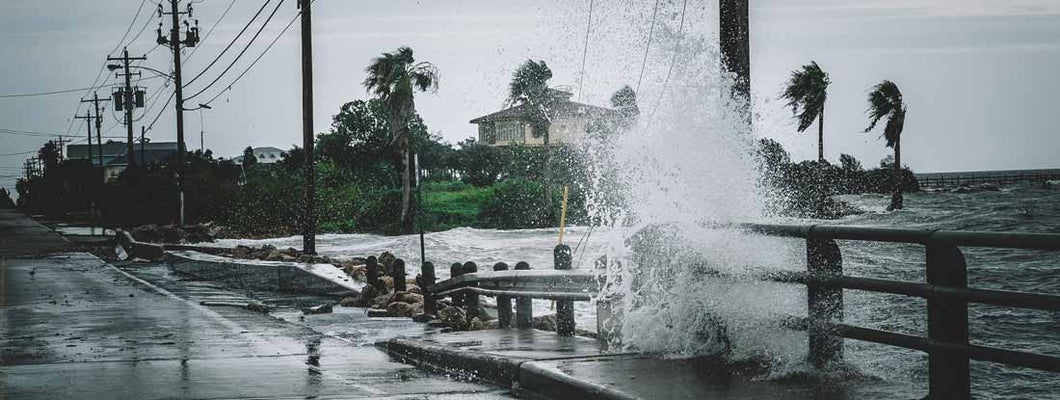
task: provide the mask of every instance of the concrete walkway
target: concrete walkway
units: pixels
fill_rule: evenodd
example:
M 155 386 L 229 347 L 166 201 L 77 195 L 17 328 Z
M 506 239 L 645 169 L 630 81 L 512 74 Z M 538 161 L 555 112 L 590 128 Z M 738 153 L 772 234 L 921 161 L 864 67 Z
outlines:
M 0 262 L 0 399 L 285 399 L 386 398 L 488 399 L 509 398 L 507 389 L 439 376 L 391 360 L 382 351 L 272 316 L 238 307 L 201 305 L 181 290 L 171 290 L 136 275 L 137 268 L 150 268 L 150 264 L 130 264 L 120 269 L 86 253 L 53 253 L 68 247 L 62 238 L 19 214 L 0 209 L 4 255 Z M 240 294 L 214 289 L 214 297 L 239 298 Z M 350 318 L 351 325 L 362 323 L 371 328 L 374 320 Z M 177 282 L 192 287 L 197 282 Z

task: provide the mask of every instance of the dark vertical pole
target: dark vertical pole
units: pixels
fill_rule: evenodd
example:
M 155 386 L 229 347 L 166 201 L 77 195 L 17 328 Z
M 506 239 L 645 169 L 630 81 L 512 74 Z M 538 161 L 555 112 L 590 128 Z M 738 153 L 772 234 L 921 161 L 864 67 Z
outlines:
M 124 48 L 123 55 L 123 59 L 125 88 L 123 94 L 123 99 L 125 114 L 125 122 L 127 133 L 127 162 L 129 166 L 135 166 L 136 162 L 134 154 L 134 145 L 133 122 L 134 96 L 131 84 L 130 60 L 128 50 Z
M 498 326 L 501 328 L 507 328 L 511 327 L 512 313 L 512 307 L 511 298 L 508 296 L 496 296 L 498 319 Z M 509 269 L 509 267 L 506 263 L 500 262 L 493 266 L 493 271 L 505 271 Z
M 459 276 L 464 273 L 463 265 L 459 263 L 452 263 L 450 269 L 450 275 L 451 279 Z M 455 292 L 451 295 L 453 304 L 455 307 L 462 308 L 464 304 L 464 297 L 462 292 Z
M 185 156 L 186 150 L 184 132 L 184 120 L 183 116 L 184 104 L 182 92 L 181 46 L 178 4 L 178 0 L 171 0 L 171 20 L 172 26 L 170 43 L 174 57 L 174 79 L 177 140 L 177 162 L 178 166 L 177 179 L 179 201 L 178 222 L 182 227 L 185 223 L 185 204 L 184 193 L 185 171 Z
M 96 135 L 97 141 L 97 159 L 101 166 L 103 158 L 101 136 L 101 118 L 99 106 L 99 101 L 101 101 L 98 97 L 98 93 L 94 92 L 93 96 L 93 100 L 95 113 Z
M 970 399 L 970 368 L 968 356 L 940 351 L 929 351 L 929 398 L 935 400 L 958 399 Z M 932 340 L 940 343 L 966 345 L 969 339 L 967 302 L 948 299 L 929 298 L 927 302 L 928 314 L 928 336 Z M 927 284 L 941 287 L 962 289 L 967 287 L 967 271 L 964 256 L 958 248 L 953 246 L 929 244 L 926 248 L 926 262 Z
M 528 328 L 532 328 L 533 322 L 532 299 L 524 297 L 517 297 L 515 309 L 516 315 L 516 327 L 521 329 Z M 521 261 L 515 265 L 515 270 L 529 270 L 530 268 L 528 263 Z
M 437 312 L 437 300 L 431 292 L 436 280 L 435 266 L 430 262 L 424 262 L 422 265 L 421 275 L 419 284 L 421 288 L 424 298 L 424 313 L 428 315 L 435 315 Z
M 421 262 L 426 262 L 425 251 L 424 231 L 422 217 L 423 219 L 422 208 L 422 191 L 420 185 L 420 177 L 421 173 L 418 160 L 418 154 L 414 154 L 414 158 L 415 184 L 417 192 L 416 195 L 416 223 L 419 233 L 419 237 L 421 258 Z
M 140 149 L 141 165 L 145 164 L 144 160 L 145 160 L 144 152 L 145 148 L 145 136 L 146 128 L 145 126 L 141 126 L 140 145 Z
M 307 254 L 315 254 L 315 203 L 314 161 L 313 112 L 313 94 L 311 16 L 311 0 L 300 0 L 301 14 L 302 88 L 303 147 L 305 156 L 304 175 L 304 198 L 302 222 L 303 234 L 303 252 Z
M 811 281 L 807 286 L 807 296 L 810 325 L 808 330 L 810 363 L 816 368 L 825 368 L 843 362 L 843 339 L 827 328 L 825 324 L 834 324 L 843 322 L 843 294 L 841 288 L 824 287 Z M 840 249 L 834 240 L 809 238 L 807 242 L 808 273 L 818 276 L 842 276 L 842 259 Z
M 393 281 L 394 292 L 403 292 L 407 291 L 407 286 L 405 270 L 405 262 L 401 259 L 395 260 L 391 270 L 391 277 Z
M 92 140 L 92 126 L 93 120 L 92 122 L 93 117 L 87 109 L 85 118 L 87 127 L 88 149 L 88 158 L 90 165 L 94 165 L 92 151 L 91 138 Z
M 464 294 L 465 308 L 468 320 L 479 316 L 479 311 L 480 297 L 476 292 L 469 291 Z M 477 273 L 477 265 L 473 262 L 469 261 L 463 264 L 463 270 L 465 274 L 470 273 Z M 471 286 L 478 286 L 476 285 L 468 285 Z
M 573 336 L 575 328 L 574 311 L 574 302 L 571 300 L 556 300 L 557 332 L 560 336 Z M 559 244 L 554 249 L 554 269 L 559 270 L 570 270 L 572 267 L 572 253 L 570 247 L 564 244 Z
M 744 102 L 747 122 L 750 123 L 750 62 L 749 39 L 749 15 L 748 0 L 719 0 L 719 17 L 721 60 L 726 71 L 732 73 L 735 79 L 733 90 L 733 97 L 739 102 Z
M 366 260 L 366 278 L 367 284 L 375 289 L 379 290 L 379 270 L 378 261 L 375 256 L 369 256 Z

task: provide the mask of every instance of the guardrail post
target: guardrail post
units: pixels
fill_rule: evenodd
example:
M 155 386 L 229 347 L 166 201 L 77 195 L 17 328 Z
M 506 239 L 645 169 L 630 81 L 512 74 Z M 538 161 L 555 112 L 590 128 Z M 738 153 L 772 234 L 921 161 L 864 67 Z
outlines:
M 822 369 L 843 362 L 843 339 L 829 330 L 827 323 L 841 323 L 843 319 L 843 295 L 842 288 L 824 287 L 811 279 L 807 286 L 808 311 L 810 322 L 808 329 L 809 349 L 809 357 L 813 367 Z M 815 276 L 842 276 L 842 256 L 837 243 L 831 239 L 807 238 L 807 257 L 809 273 Z
M 507 296 L 497 296 L 496 298 L 498 314 L 498 328 L 507 328 L 511 327 L 512 313 L 512 306 L 511 297 Z M 509 269 L 509 267 L 506 263 L 498 262 L 493 267 L 493 271 L 505 271 Z
M 459 308 L 463 308 L 464 304 L 464 297 L 463 293 L 458 291 L 459 292 L 454 292 L 451 296 L 452 301 L 454 306 Z M 461 263 L 452 263 L 450 269 L 450 277 L 455 278 L 463 274 L 464 270 Z
M 424 314 L 431 315 L 436 315 L 437 311 L 437 301 L 432 292 L 433 286 L 436 280 L 435 268 L 432 262 L 423 262 L 421 272 L 420 280 L 418 283 L 422 292 L 424 303 Z
M 377 258 L 374 256 L 369 256 L 366 261 L 366 281 L 369 286 L 373 287 L 373 289 L 379 290 L 381 285 L 379 279 L 379 267 Z
M 557 334 L 561 336 L 573 336 L 575 331 L 574 308 L 574 304 L 573 300 L 556 300 Z M 559 270 L 570 270 L 572 267 L 572 253 L 570 247 L 564 244 L 559 244 L 554 249 L 554 269 Z
M 532 299 L 521 297 L 517 297 L 515 306 L 516 316 L 516 327 L 521 329 L 532 328 L 533 322 Z M 523 261 L 519 261 L 515 266 L 514 270 L 529 270 L 530 268 L 529 264 Z
M 392 266 L 391 273 L 391 277 L 393 281 L 394 292 L 403 292 L 407 291 L 407 286 L 405 268 L 405 262 L 401 259 L 397 259 Z
M 468 290 L 464 295 L 465 308 L 468 321 L 479 316 L 479 295 L 476 293 Z M 463 264 L 464 273 L 477 273 L 477 265 L 473 262 L 469 261 Z M 477 284 L 470 284 L 469 287 L 477 286 Z
M 968 356 L 934 350 L 929 352 L 929 398 L 936 400 L 970 398 L 970 368 Z M 956 300 L 928 298 L 927 302 L 928 316 L 928 337 L 932 340 L 943 343 L 960 344 L 967 344 L 969 338 L 967 302 Z M 926 248 L 926 280 L 929 285 L 957 288 L 967 288 L 967 270 L 964 256 L 956 246 L 928 244 Z

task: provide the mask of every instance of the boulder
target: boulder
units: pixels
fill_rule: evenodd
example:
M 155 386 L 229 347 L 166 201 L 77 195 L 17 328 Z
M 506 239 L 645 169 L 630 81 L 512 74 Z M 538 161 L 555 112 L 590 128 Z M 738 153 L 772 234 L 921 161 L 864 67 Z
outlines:
M 438 319 L 447 326 L 455 330 L 465 330 L 468 325 L 466 314 L 463 310 L 457 307 L 450 306 L 446 306 L 438 309 Z
M 254 252 L 250 247 L 243 245 L 237 245 L 232 251 L 232 256 L 238 258 L 247 258 Z
M 557 331 L 557 322 L 555 314 L 548 314 L 550 315 L 538 316 L 533 318 L 532 324 L 533 328 L 540 330 L 549 331 Z
M 392 277 L 388 276 L 383 276 L 379 278 L 379 280 L 381 284 L 385 289 L 389 290 L 394 288 L 393 279 Z
M 413 317 L 416 313 L 416 311 L 412 304 L 401 302 L 391 302 L 386 307 L 388 315 L 396 317 Z
M 282 253 L 276 250 L 272 250 L 265 256 L 265 260 L 270 261 L 281 261 L 285 255 Z
M 375 297 L 371 299 L 370 306 L 373 308 L 384 308 L 391 302 L 394 295 L 393 293 L 389 293 L 381 295 Z
M 422 289 L 417 285 L 413 285 L 411 284 L 407 286 L 407 292 L 422 295 Z
M 394 262 L 397 258 L 389 252 L 384 252 L 379 256 L 377 260 L 381 270 L 381 274 L 386 275 L 390 275 L 392 266 Z
M 343 297 L 340 301 L 339 305 L 343 307 L 354 307 L 359 306 L 358 303 L 359 297 L 358 297 L 346 296 L 348 297 Z
M 424 299 L 422 295 L 414 293 L 406 292 L 398 292 L 394 294 L 392 301 L 399 302 L 410 303 L 422 303 Z

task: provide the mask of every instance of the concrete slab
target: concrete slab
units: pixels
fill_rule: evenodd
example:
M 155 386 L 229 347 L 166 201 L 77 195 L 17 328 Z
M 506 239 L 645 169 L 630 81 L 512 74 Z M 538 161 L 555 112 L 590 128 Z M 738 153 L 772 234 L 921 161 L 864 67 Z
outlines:
M 319 294 L 337 297 L 355 295 L 364 287 L 365 283 L 356 281 L 348 276 L 340 269 L 331 264 L 320 264 L 297 262 L 273 261 L 238 259 L 188 250 L 172 250 L 166 252 L 168 265 L 175 271 L 210 280 L 222 282 L 238 287 L 265 290 L 277 290 Z

